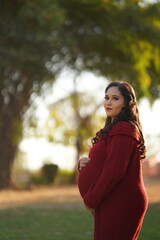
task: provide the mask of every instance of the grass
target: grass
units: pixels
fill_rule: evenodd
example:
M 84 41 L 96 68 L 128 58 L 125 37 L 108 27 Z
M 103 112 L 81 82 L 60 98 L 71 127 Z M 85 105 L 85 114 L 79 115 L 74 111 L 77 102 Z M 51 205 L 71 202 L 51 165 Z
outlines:
M 36 208 L 23 207 L 18 208 L 3 210 L 0 211 L 0 240 L 45 240 L 88 240 L 92 239 L 92 231 L 93 233 L 92 224 L 92 217 L 89 212 L 83 209 L 66 209 Z
M 93 224 L 92 217 L 90 213 L 84 209 L 68 209 L 45 207 L 31 207 L 23 207 L 15 208 L 0 210 L 0 240 L 39 240 L 93 240 Z M 138 240 L 160 240 L 160 203 L 155 204 L 150 204 L 145 219 L 141 233 Z
M 30 191 L 4 191 L 0 192 L 0 240 L 93 240 L 93 219 L 91 214 L 84 208 L 77 189 L 76 187 L 52 188 L 45 189 L 37 189 Z M 150 203 L 143 225 L 140 235 L 138 240 L 160 240 L 160 191 L 159 193 L 160 185 L 160 181 L 153 181 L 147 180 L 146 185 Z
M 149 207 L 145 217 L 142 229 L 139 237 L 138 240 L 160 240 L 160 203 L 155 203 L 153 204 L 149 204 Z

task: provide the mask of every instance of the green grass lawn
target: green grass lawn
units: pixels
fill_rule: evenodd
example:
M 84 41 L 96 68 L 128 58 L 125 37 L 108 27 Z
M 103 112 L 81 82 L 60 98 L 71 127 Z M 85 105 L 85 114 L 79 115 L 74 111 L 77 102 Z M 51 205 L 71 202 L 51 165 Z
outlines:
M 62 209 L 47 207 L 43 207 L 43 204 L 40 208 L 37 204 L 37 207 L 22 207 L 0 210 L 0 240 L 64 240 L 93 240 L 93 223 L 91 214 L 87 211 L 83 209 Z M 150 205 L 144 221 L 143 228 L 139 237 L 139 240 L 160 240 L 160 203 Z
M 0 240 L 61 240 L 87 240 L 92 239 L 92 218 L 91 214 L 87 211 L 82 209 L 83 210 L 77 209 L 78 210 L 72 209 L 65 209 L 43 208 L 30 208 L 25 207 L 23 208 L 18 208 L 3 210 L 0 211 Z
M 138 240 L 160 240 L 160 203 L 156 203 L 154 204 L 150 204 L 144 220 L 143 226 L 139 237 Z

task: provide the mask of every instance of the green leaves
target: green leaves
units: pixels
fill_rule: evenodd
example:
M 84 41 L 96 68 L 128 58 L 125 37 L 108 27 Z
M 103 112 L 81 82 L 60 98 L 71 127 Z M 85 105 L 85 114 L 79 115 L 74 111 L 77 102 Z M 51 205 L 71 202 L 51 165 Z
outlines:
M 79 2 L 73 0 L 68 2 L 61 0 L 60 3 L 62 7 L 66 9 L 66 19 L 65 24 L 60 26 L 57 30 L 57 33 L 60 39 L 59 45 L 65 47 L 68 57 L 66 63 L 69 66 L 76 69 L 83 70 L 97 71 L 101 74 L 112 80 L 124 80 L 133 83 L 138 93 L 138 98 L 146 96 L 152 99 L 158 98 L 159 94 L 151 89 L 157 85 L 157 82 L 154 76 L 159 76 L 160 42 L 160 17 L 160 6 L 156 3 L 148 4 L 146 3 L 142 5 L 142 1 L 77 1 Z M 82 62 L 77 67 L 77 61 Z M 59 50 L 58 54 L 62 56 Z

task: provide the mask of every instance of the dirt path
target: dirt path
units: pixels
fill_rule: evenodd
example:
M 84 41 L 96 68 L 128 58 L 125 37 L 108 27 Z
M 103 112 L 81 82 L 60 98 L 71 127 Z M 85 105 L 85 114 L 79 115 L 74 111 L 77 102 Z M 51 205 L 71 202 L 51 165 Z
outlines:
M 77 186 L 57 187 L 53 186 L 55 187 L 50 187 L 38 188 L 30 190 L 20 191 L 9 190 L 5 190 L 0 192 L 0 209 L 19 206 L 24 206 L 29 205 L 33 207 L 43 206 L 44 207 L 51 207 L 78 208 L 83 208 L 84 206 L 78 191 Z M 145 183 L 146 188 L 149 198 L 149 202 L 151 203 L 160 202 L 160 180 L 156 181 L 146 181 L 146 185 Z
M 69 186 L 65 187 L 47 187 L 30 190 L 17 191 L 13 190 L 5 190 L 0 192 L 0 209 L 4 209 L 4 208 L 20 206 L 31 205 L 35 207 L 41 205 L 58 207 L 58 206 L 68 208 L 72 207 L 77 207 L 82 208 L 83 204 L 76 186 Z

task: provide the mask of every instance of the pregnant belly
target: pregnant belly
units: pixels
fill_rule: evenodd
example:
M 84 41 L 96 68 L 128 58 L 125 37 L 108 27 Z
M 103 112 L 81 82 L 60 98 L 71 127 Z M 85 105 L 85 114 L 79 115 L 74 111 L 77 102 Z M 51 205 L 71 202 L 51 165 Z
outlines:
M 78 185 L 81 196 L 83 197 L 88 190 L 89 190 L 91 186 L 95 184 L 99 178 L 100 175 L 102 170 L 100 167 L 100 165 L 98 169 L 97 168 L 95 165 L 90 162 L 84 169 L 82 169 L 79 175 L 78 180 Z

